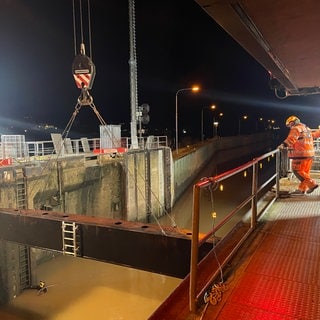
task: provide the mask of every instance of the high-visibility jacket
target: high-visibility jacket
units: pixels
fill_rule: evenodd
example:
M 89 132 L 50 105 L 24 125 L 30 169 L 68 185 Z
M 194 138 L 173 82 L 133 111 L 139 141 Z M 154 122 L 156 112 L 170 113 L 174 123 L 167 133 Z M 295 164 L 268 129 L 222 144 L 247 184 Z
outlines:
M 315 152 L 314 151 L 314 146 L 313 137 L 311 129 L 306 126 L 304 123 L 299 123 L 291 127 L 288 137 L 284 141 L 284 145 L 288 147 L 288 158 L 306 158 L 313 157 Z
M 313 139 L 316 139 L 320 137 L 320 129 L 316 129 L 318 130 L 312 131 L 312 135 Z

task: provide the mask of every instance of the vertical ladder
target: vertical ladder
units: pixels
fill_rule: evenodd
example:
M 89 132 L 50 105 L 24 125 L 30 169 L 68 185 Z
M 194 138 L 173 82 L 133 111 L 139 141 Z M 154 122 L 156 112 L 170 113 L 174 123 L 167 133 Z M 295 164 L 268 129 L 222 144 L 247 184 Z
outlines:
M 77 233 L 78 229 L 78 224 L 77 226 L 75 222 L 70 222 L 62 221 L 62 231 L 63 249 L 62 247 L 63 254 L 71 255 L 73 256 L 77 256 L 77 253 L 79 249 L 79 247 L 77 243 L 77 239 L 79 238 Z
M 30 259 L 30 250 L 28 246 L 23 245 L 19 245 L 19 264 L 20 284 L 20 291 L 21 291 L 27 288 L 30 288 L 31 284 L 31 280 Z
M 16 176 L 16 203 L 17 209 L 27 209 L 27 198 L 26 185 L 26 181 L 25 177 L 24 170 L 23 168 L 18 168 L 15 170 Z

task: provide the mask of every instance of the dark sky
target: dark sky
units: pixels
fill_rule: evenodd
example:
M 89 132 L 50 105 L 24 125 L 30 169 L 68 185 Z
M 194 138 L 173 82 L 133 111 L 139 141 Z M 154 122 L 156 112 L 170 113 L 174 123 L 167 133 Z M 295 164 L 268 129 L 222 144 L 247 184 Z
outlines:
M 239 117 L 246 114 L 252 117 L 262 117 L 276 120 L 281 126 L 288 115 L 295 114 L 312 127 L 318 126 L 317 113 L 318 96 L 304 98 L 292 97 L 285 100 L 278 100 L 269 88 L 267 72 L 228 35 L 192 0 L 168 0 L 158 1 L 136 0 L 136 30 L 138 77 L 138 94 L 139 104 L 148 103 L 151 107 L 149 128 L 174 129 L 175 117 L 175 95 L 177 90 L 199 84 L 202 92 L 197 93 L 183 92 L 179 97 L 179 123 L 182 128 L 199 133 L 201 109 L 214 103 L 224 115 L 225 128 L 236 131 Z M 4 123 L 25 126 L 25 118 L 30 117 L 36 122 L 51 123 L 64 128 L 72 115 L 80 92 L 76 87 L 71 72 L 71 67 L 74 56 L 73 22 L 72 15 L 72 0 L 56 0 L 52 1 L 36 0 L 1 0 L 0 21 L 0 34 L 1 44 L 0 67 L 1 113 Z M 91 21 L 93 60 L 96 66 L 97 73 L 91 92 L 96 106 L 105 121 L 111 124 L 123 123 L 128 126 L 130 119 L 129 64 L 129 33 L 128 2 L 123 0 L 91 0 Z M 83 107 L 76 119 L 74 126 L 80 130 L 98 129 L 99 122 L 90 107 Z M 206 123 L 212 116 L 207 109 L 204 113 Z M 85 42 L 88 55 L 89 43 L 86 37 Z M 84 16 L 85 29 L 88 22 Z M 76 27 L 79 32 L 80 23 Z M 82 0 L 84 8 L 86 1 Z

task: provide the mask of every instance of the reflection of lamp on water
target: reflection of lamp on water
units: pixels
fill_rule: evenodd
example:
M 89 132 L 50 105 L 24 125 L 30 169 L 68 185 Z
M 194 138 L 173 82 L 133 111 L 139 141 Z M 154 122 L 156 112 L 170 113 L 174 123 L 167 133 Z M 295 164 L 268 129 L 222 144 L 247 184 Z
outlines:
M 200 88 L 197 86 L 193 86 L 195 87 L 179 89 L 176 93 L 176 104 L 175 112 L 176 114 L 175 119 L 175 123 L 176 139 L 175 144 L 176 150 L 177 155 L 178 153 L 178 145 L 179 147 L 178 138 L 178 94 L 183 91 L 191 91 L 195 92 L 199 91 Z

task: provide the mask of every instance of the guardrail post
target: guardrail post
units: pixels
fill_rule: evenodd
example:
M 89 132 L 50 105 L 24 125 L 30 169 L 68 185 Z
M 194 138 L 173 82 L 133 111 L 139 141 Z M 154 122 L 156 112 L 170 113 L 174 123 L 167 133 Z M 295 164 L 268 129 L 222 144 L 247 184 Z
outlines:
M 224 225 L 242 209 L 251 203 L 251 224 L 250 228 L 242 237 L 236 246 L 232 250 L 230 254 L 225 259 L 223 263 L 220 263 L 222 267 L 230 260 L 232 256 L 246 239 L 256 226 L 258 218 L 258 193 L 277 178 L 277 191 L 279 188 L 279 174 L 274 174 L 259 186 L 259 164 L 265 159 L 276 154 L 276 166 L 275 171 L 279 172 L 279 153 L 278 150 L 264 154 L 264 155 L 236 168 L 214 177 L 207 178 L 203 178 L 194 185 L 193 186 L 193 203 L 192 226 L 191 259 L 190 257 L 189 300 L 189 311 L 194 314 L 197 310 L 198 298 L 203 292 L 204 288 L 214 281 L 215 274 L 209 279 L 207 279 L 206 285 L 200 284 L 204 287 L 200 288 L 197 277 L 199 256 L 198 258 L 199 245 L 206 241 L 218 230 Z M 252 168 L 251 194 L 229 213 L 209 232 L 199 240 L 199 230 L 200 204 L 200 191 L 210 185 L 214 185 L 243 171 Z M 200 294 L 197 290 L 201 289 Z
M 251 210 L 251 228 L 253 228 L 256 226 L 257 216 L 257 200 L 258 180 L 258 161 L 254 161 L 252 167 L 253 172 L 252 177 L 252 193 Z
M 280 184 L 280 180 L 281 164 L 281 154 L 279 150 L 276 154 L 276 198 L 280 197 L 279 196 Z
M 199 208 L 200 190 L 199 186 L 195 185 L 193 187 L 193 205 L 192 228 L 192 235 L 191 250 L 190 273 L 189 296 L 189 310 L 195 314 L 196 308 L 196 292 L 197 274 L 198 256 L 199 234 Z

